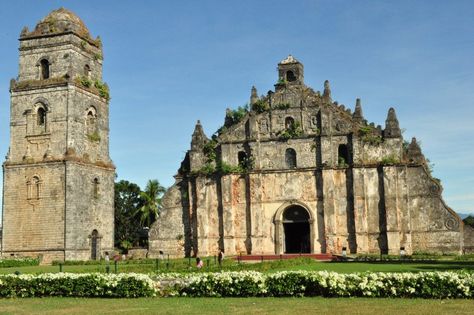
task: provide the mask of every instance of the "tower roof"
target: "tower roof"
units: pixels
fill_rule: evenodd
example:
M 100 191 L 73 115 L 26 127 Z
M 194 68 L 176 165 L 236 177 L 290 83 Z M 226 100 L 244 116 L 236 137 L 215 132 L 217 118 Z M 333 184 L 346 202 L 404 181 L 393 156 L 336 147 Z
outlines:
M 31 33 L 26 30 L 22 31 L 21 37 L 39 36 L 44 35 L 58 34 L 66 32 L 73 32 L 77 34 L 82 37 L 90 38 L 90 34 L 89 31 L 82 20 L 74 13 L 62 7 L 56 10 L 55 10 L 50 13 L 39 22 L 37 24 L 35 28 Z
M 294 58 L 290 53 L 287 58 L 283 59 L 280 63 L 281 64 L 289 64 L 300 63 L 299 61 Z

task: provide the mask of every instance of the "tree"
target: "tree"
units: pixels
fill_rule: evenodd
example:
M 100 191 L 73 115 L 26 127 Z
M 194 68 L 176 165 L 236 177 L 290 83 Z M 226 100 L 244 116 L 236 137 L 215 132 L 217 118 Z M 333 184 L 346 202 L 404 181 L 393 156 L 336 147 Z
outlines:
M 145 189 L 140 195 L 143 201 L 143 205 L 136 211 L 136 215 L 140 216 L 140 223 L 145 227 L 150 227 L 153 222 L 158 218 L 161 208 L 161 201 L 162 197 L 166 190 L 165 187 L 161 186 L 158 180 L 149 180 Z
M 139 242 L 141 229 L 140 219 L 136 214 L 137 210 L 143 206 L 143 201 L 141 197 L 141 190 L 139 186 L 125 180 L 115 183 L 115 246 L 124 249 Z
M 474 228 L 474 216 L 472 215 L 471 215 L 467 216 L 467 217 L 463 219 L 463 221 L 465 224 L 470 226 Z

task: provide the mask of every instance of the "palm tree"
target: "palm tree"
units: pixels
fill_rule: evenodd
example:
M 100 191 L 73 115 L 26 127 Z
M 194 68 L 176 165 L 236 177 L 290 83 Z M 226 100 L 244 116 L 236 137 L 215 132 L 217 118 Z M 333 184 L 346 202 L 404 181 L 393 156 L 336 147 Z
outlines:
M 144 191 L 141 192 L 140 195 L 143 200 L 143 206 L 137 209 L 136 215 L 137 214 L 139 215 L 142 226 L 146 227 L 150 227 L 152 222 L 158 218 L 161 208 L 161 203 L 162 197 L 166 190 L 165 187 L 161 186 L 158 180 L 149 180 Z

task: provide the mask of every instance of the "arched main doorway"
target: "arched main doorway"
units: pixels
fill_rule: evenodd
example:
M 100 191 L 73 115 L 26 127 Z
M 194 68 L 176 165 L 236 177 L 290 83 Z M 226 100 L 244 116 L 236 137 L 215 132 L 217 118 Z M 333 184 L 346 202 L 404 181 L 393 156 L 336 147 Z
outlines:
M 308 211 L 300 205 L 292 205 L 284 210 L 283 215 L 284 246 L 284 253 L 311 253 L 310 232 L 310 217 Z

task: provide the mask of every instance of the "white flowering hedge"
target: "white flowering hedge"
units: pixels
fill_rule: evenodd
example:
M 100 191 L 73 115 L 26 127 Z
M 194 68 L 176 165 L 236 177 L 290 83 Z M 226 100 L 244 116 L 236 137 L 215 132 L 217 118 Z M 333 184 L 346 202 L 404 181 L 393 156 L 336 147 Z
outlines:
M 151 280 L 149 276 L 141 274 L 111 274 L 89 273 L 80 274 L 68 273 L 47 273 L 35 275 L 31 274 L 17 275 L 12 274 L 4 275 L 0 275 L 0 297 L 36 297 L 53 296 L 76 297 L 145 297 L 154 296 L 156 291 L 154 287 L 155 283 Z
M 252 271 L 240 272 L 198 273 L 179 274 L 175 273 L 156 274 L 151 276 L 131 273 L 115 274 L 88 273 L 84 274 L 62 273 L 30 275 L 0 275 L 0 297 L 33 297 L 54 296 L 77 297 L 149 297 L 158 294 L 162 296 L 182 296 L 239 297 L 262 296 L 310 296 L 343 297 L 355 296 L 366 297 L 444 298 L 474 298 L 474 273 L 464 272 L 381 273 L 355 273 L 345 274 L 323 271 L 287 271 L 269 274 Z
M 191 296 L 220 296 L 224 297 L 241 296 L 311 296 L 344 297 L 354 296 L 365 297 L 450 298 L 474 298 L 474 274 L 465 272 L 432 272 L 410 273 L 360 273 L 342 274 L 334 272 L 289 271 L 267 274 L 251 271 L 242 272 L 203 273 L 195 274 L 160 274 L 153 276 L 160 294 L 166 296 L 174 295 Z

